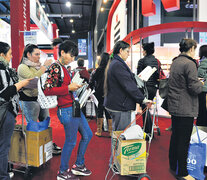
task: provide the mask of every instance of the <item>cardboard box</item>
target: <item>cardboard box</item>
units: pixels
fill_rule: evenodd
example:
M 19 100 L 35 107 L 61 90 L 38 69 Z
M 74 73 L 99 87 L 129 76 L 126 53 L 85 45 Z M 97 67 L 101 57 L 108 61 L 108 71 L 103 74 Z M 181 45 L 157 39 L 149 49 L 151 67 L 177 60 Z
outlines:
M 40 132 L 26 131 L 27 154 L 28 161 L 28 165 L 31 166 L 38 167 L 52 158 L 52 144 L 53 146 L 52 139 L 52 128 L 49 128 L 45 130 Z M 21 131 L 19 129 L 18 131 L 14 130 L 11 140 L 11 145 L 9 155 L 9 160 L 10 162 L 21 163 L 26 164 L 25 155 L 25 149 L 24 138 Z
M 113 155 L 114 153 L 114 149 L 115 151 L 115 152 L 114 163 L 118 169 L 121 175 L 137 174 L 146 173 L 146 141 L 144 140 L 123 140 L 119 138 L 118 138 L 119 136 L 122 132 L 123 131 L 114 131 L 112 137 Z M 115 148 L 115 147 L 116 145 L 116 151 Z M 117 141 L 117 137 L 118 139 L 118 141 Z M 117 142 L 117 146 L 116 143 Z

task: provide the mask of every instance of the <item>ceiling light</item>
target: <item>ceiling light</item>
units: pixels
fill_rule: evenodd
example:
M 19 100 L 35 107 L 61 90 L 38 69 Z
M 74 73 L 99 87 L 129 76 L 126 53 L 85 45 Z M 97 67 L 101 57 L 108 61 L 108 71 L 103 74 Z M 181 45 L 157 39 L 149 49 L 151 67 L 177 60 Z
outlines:
M 71 2 L 67 1 L 69 2 L 66 2 L 66 6 L 70 8 L 71 6 Z
M 70 19 L 70 23 L 73 23 L 75 21 L 72 19 Z
M 102 6 L 100 10 L 101 10 L 102 13 L 104 10 L 104 8 Z
M 107 0 L 103 0 L 103 3 L 107 3 Z
M 72 30 L 73 35 L 75 32 L 75 30 Z

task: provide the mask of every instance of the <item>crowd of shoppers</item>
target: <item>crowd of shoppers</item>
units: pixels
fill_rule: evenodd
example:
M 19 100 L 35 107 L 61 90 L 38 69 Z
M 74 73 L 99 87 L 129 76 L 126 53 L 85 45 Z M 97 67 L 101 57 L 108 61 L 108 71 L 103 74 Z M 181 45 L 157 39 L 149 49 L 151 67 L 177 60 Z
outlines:
M 19 96 L 21 101 L 20 105 L 22 106 L 27 123 L 30 121 L 44 121 L 49 115 L 48 109 L 42 109 L 37 101 L 38 90 L 37 87 L 29 88 L 28 85 L 31 80 L 37 79 L 48 69 L 49 74 L 44 86 L 44 91 L 45 95 L 58 95 L 58 106 L 57 115 L 64 128 L 65 136 L 65 142 L 62 150 L 60 167 L 57 176 L 57 180 L 70 179 L 80 179 L 77 175 L 88 176 L 92 173 L 85 165 L 85 154 L 89 143 L 92 137 L 92 132 L 85 116 L 81 111 L 81 117 L 74 117 L 72 111 L 72 105 L 76 96 L 74 92 L 78 90 L 82 86 L 71 82 L 73 75 L 70 64 L 78 54 L 78 48 L 76 44 L 70 40 L 62 41 L 59 38 L 55 45 L 58 46 L 59 59 L 52 64 L 52 60 L 46 60 L 43 65 L 40 62 L 40 50 L 37 45 L 31 44 L 27 45 L 24 50 L 22 59 L 17 72 L 8 66 L 12 56 L 10 46 L 6 43 L 0 41 L 0 102 L 9 102 L 9 106 L 4 123 L 0 130 L 0 179 L 10 179 L 7 169 L 8 161 L 8 154 L 10 146 L 10 142 L 19 108 Z M 131 70 L 126 63 L 130 50 L 130 45 L 123 41 L 118 41 L 114 46 L 111 56 L 107 53 L 103 53 L 97 69 L 90 75 L 84 66 L 84 59 L 80 58 L 77 60 L 78 66 L 73 72 L 79 71 L 80 75 L 89 85 L 89 87 L 95 90 L 95 95 L 99 103 L 97 109 L 97 130 L 94 135 L 101 136 L 103 123 L 104 113 L 108 122 L 109 132 L 111 137 L 113 131 L 118 131 L 123 130 L 132 123 L 132 112 L 136 110 L 136 103 L 140 104 L 143 110 L 146 106 L 150 107 L 156 94 L 159 83 L 160 73 L 160 61 L 154 57 L 154 43 L 143 43 L 143 58 L 139 60 L 137 68 L 137 75 L 148 66 L 156 67 L 157 71 L 152 75 L 146 83 L 148 97 L 144 96 L 144 91 L 137 86 L 135 75 Z M 174 58 L 171 66 L 169 78 L 168 101 L 167 99 L 168 108 L 172 121 L 172 131 L 169 150 L 169 162 L 170 170 L 177 178 L 189 180 L 195 180 L 188 174 L 187 167 L 187 160 L 189 143 L 195 117 L 197 117 L 197 125 L 206 126 L 207 122 L 206 118 L 207 114 L 206 96 L 207 88 L 203 81 L 207 78 L 207 45 L 201 46 L 199 51 L 200 61 L 199 66 L 194 59 L 197 42 L 191 39 L 182 39 L 179 45 L 180 55 Z M 69 168 L 69 163 L 72 151 L 76 144 L 78 131 L 81 136 L 75 164 Z M 150 134 L 153 127 L 150 113 L 148 111 L 145 131 Z M 61 148 L 54 144 L 60 152 Z M 62 80 L 61 72 L 65 73 Z M 143 116 L 143 124 L 145 119 L 146 113 Z M 112 160 L 112 154 L 110 160 L 110 167 Z

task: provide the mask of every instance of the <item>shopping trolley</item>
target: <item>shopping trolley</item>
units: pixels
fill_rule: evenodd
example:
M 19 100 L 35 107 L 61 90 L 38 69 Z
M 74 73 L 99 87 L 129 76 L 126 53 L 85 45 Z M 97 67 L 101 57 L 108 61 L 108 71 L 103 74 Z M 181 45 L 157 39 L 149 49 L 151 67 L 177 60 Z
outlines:
M 144 142 L 147 138 L 148 140 L 148 145 L 146 148 L 146 155 L 141 157 L 146 160 L 146 163 L 143 163 L 143 169 L 147 170 L 146 169 L 147 161 L 149 156 L 149 152 L 151 143 L 153 137 L 154 127 L 156 127 L 158 133 L 160 136 L 160 130 L 158 124 L 158 115 L 157 104 L 157 100 L 155 97 L 155 100 L 153 102 L 153 115 L 152 124 L 151 135 L 149 135 L 145 133 L 145 138 Z M 115 157 L 116 157 L 120 158 L 120 154 L 116 154 L 117 149 L 117 143 L 119 139 L 121 134 L 135 122 L 147 111 L 149 111 L 149 107 L 147 106 L 146 108 L 142 110 L 142 113 L 138 115 L 138 117 L 134 120 L 127 126 L 125 130 L 124 129 L 117 138 L 116 143 L 113 149 L 114 149 L 113 158 L 111 165 L 105 177 L 105 180 L 108 178 L 110 170 L 112 170 L 113 174 L 110 179 L 110 180 L 117 174 L 121 174 L 120 171 L 120 167 L 117 168 L 115 163 L 114 162 Z M 142 89 L 145 97 L 148 98 L 148 92 L 146 87 L 146 83 L 140 79 L 136 76 L 135 77 L 137 82 L 137 86 Z M 145 172 L 137 174 L 127 174 L 127 176 L 134 177 L 138 179 L 139 180 L 151 180 L 150 176 Z M 143 132 L 144 132 L 147 116 L 146 114 L 143 127 Z M 155 120 L 157 120 L 157 123 L 156 121 L 157 126 L 155 126 Z M 136 157 L 135 157 L 133 158 L 138 158 Z
M 21 125 L 16 125 L 11 139 L 11 145 L 9 155 L 9 170 L 24 173 L 24 178 L 27 179 L 32 175 L 32 168 L 39 167 L 43 165 L 47 162 L 52 158 L 52 130 L 53 129 L 49 128 L 40 132 L 26 131 L 26 127 L 24 125 L 24 117 L 25 119 L 23 108 L 21 108 L 21 110 L 22 120 Z
M 9 157 L 9 170 L 15 171 L 19 172 L 24 173 L 24 178 L 30 177 L 28 176 L 31 175 L 31 171 L 29 170 L 31 170 L 28 164 L 27 150 L 26 135 L 26 130 L 24 124 L 24 114 L 23 107 L 21 111 L 22 119 L 22 124 L 20 125 L 16 125 L 14 129 L 14 134 L 17 133 L 21 133 L 19 134 L 23 137 L 24 145 L 25 159 L 25 163 L 23 163 L 12 161 L 12 159 L 10 159 L 10 154 Z M 24 167 L 25 168 L 24 172 L 23 170 L 20 170 L 16 168 L 14 168 L 14 164 L 16 166 Z
M 147 109 L 146 114 L 143 126 L 143 130 L 145 130 L 147 118 L 148 113 L 147 112 L 148 111 L 152 112 L 152 125 L 153 129 L 152 127 L 153 131 L 152 129 L 151 134 L 152 136 L 154 132 L 157 132 L 158 136 L 162 135 L 161 134 L 161 132 L 159 126 L 158 119 L 159 121 L 158 116 L 158 95 L 157 93 L 153 100 L 153 103 L 151 108 Z
M 108 177 L 111 170 L 112 170 L 112 174 L 113 173 L 110 179 L 110 180 L 113 179 L 114 176 L 118 174 L 121 175 L 125 175 L 130 177 L 134 177 L 138 179 L 139 180 L 151 180 L 150 176 L 146 173 L 146 167 L 149 154 L 150 146 L 152 138 L 152 137 L 145 134 L 149 139 L 147 145 L 147 141 L 145 139 L 137 140 L 121 140 L 124 144 L 127 141 L 129 141 L 129 148 L 133 149 L 135 150 L 140 148 L 133 147 L 133 144 L 143 143 L 143 147 L 146 147 L 145 152 L 143 152 L 143 149 L 140 156 L 135 153 L 131 159 L 139 159 L 144 160 L 143 167 L 138 167 L 139 171 L 141 168 L 143 171 L 140 171 L 142 173 L 134 174 L 121 174 L 121 166 L 123 165 L 118 165 L 117 167 L 117 159 L 122 163 L 121 159 L 120 161 L 121 152 L 123 153 L 123 149 L 125 149 L 125 147 L 122 147 L 122 151 L 119 151 L 118 150 L 120 144 L 117 143 L 120 142 L 120 139 L 121 134 L 135 122 L 136 122 L 149 107 L 146 107 L 141 114 L 139 114 L 138 118 L 132 121 L 126 128 L 126 129 L 121 132 L 114 131 L 116 132 L 113 132 L 118 134 L 115 143 L 113 150 L 113 159 L 108 171 L 105 177 L 105 180 L 107 180 Z M 114 143 L 113 137 L 112 140 Z M 137 164 L 140 162 L 136 162 Z M 130 169 L 132 166 L 128 168 Z M 146 146 L 144 144 L 145 142 Z M 152 130 L 153 132 L 153 127 Z M 137 157 L 138 156 L 140 157 Z M 136 166 L 135 167 L 136 169 Z

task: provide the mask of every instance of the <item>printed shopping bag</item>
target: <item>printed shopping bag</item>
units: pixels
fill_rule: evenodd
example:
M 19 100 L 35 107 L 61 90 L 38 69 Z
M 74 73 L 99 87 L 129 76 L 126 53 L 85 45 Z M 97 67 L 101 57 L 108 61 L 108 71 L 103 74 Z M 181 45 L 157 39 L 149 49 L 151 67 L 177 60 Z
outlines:
M 190 175 L 198 180 L 204 180 L 205 176 L 204 173 L 204 169 L 206 158 L 206 144 L 202 143 L 201 143 L 197 127 L 195 125 L 198 137 L 198 143 L 191 143 L 189 147 L 188 154 L 187 163 L 187 167 L 189 175 Z

